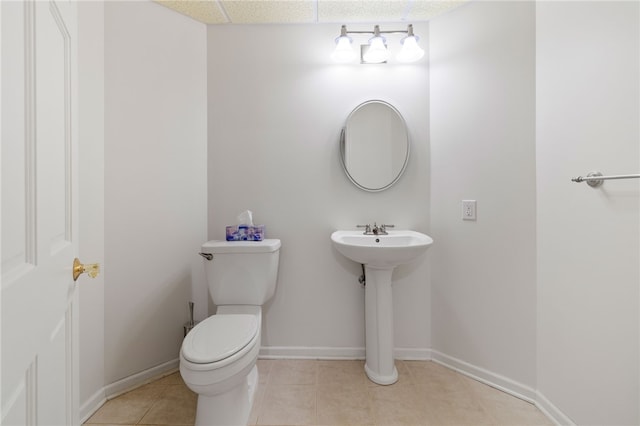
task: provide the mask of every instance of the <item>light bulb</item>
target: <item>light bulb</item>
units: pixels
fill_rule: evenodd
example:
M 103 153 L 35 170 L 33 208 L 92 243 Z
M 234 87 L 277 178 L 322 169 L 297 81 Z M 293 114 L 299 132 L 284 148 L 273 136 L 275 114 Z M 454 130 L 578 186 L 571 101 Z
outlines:
M 414 62 L 422 58 L 425 52 L 418 46 L 417 41 L 418 40 L 417 36 L 410 35 L 401 40 L 402 48 L 397 57 L 397 60 L 401 62 Z
M 384 37 L 378 36 L 374 36 L 369 41 L 369 48 L 363 56 L 363 60 L 368 63 L 381 63 L 385 62 L 388 58 L 388 52 L 385 45 L 385 41 Z
M 351 45 L 351 38 L 347 36 L 341 36 L 336 39 L 336 47 L 332 55 L 332 59 L 338 62 L 347 62 L 351 61 L 356 58 L 356 53 L 353 49 Z

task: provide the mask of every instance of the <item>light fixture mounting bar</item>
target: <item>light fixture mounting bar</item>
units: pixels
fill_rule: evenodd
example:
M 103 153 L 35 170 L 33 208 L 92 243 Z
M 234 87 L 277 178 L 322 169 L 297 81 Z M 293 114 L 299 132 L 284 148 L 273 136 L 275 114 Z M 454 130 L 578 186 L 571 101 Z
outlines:
M 379 30 L 379 25 L 376 25 L 373 31 L 362 30 L 357 31 L 347 30 L 346 25 L 342 25 L 341 30 L 341 35 L 352 34 L 404 34 L 413 35 L 413 28 L 412 24 L 409 24 L 406 30 L 385 30 L 387 31 Z

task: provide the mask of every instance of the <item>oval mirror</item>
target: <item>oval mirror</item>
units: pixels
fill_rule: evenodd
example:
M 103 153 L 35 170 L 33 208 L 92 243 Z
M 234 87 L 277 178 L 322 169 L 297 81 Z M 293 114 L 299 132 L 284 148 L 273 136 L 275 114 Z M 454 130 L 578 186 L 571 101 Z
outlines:
M 361 189 L 374 192 L 386 189 L 393 185 L 401 176 L 405 169 L 408 162 L 410 146 L 405 121 L 399 112 L 391 105 L 383 101 L 373 100 L 362 103 L 350 113 L 341 134 L 340 149 L 342 164 L 347 175 L 352 182 Z

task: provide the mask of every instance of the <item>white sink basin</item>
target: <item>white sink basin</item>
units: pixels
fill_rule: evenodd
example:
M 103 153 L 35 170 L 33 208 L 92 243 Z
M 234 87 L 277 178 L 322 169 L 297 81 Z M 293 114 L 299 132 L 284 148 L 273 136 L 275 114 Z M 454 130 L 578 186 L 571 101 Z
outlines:
M 364 235 L 362 231 L 339 230 L 332 233 L 331 240 L 338 251 L 347 258 L 359 263 L 378 268 L 393 268 L 398 265 L 410 263 L 427 250 L 433 242 L 432 238 L 419 232 L 407 230 L 387 231 L 389 235 Z

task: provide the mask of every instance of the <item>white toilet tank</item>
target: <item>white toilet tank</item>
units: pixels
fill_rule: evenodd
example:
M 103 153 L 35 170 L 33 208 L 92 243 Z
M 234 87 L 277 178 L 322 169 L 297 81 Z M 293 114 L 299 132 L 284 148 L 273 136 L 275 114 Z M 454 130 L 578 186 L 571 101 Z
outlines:
M 202 253 L 207 253 L 213 256 L 211 260 L 204 259 L 205 271 L 210 294 L 214 303 L 219 306 L 224 305 L 262 305 L 273 296 L 276 286 L 279 258 L 279 251 L 281 244 L 280 239 L 266 239 L 262 241 L 225 241 L 213 240 L 202 244 Z

